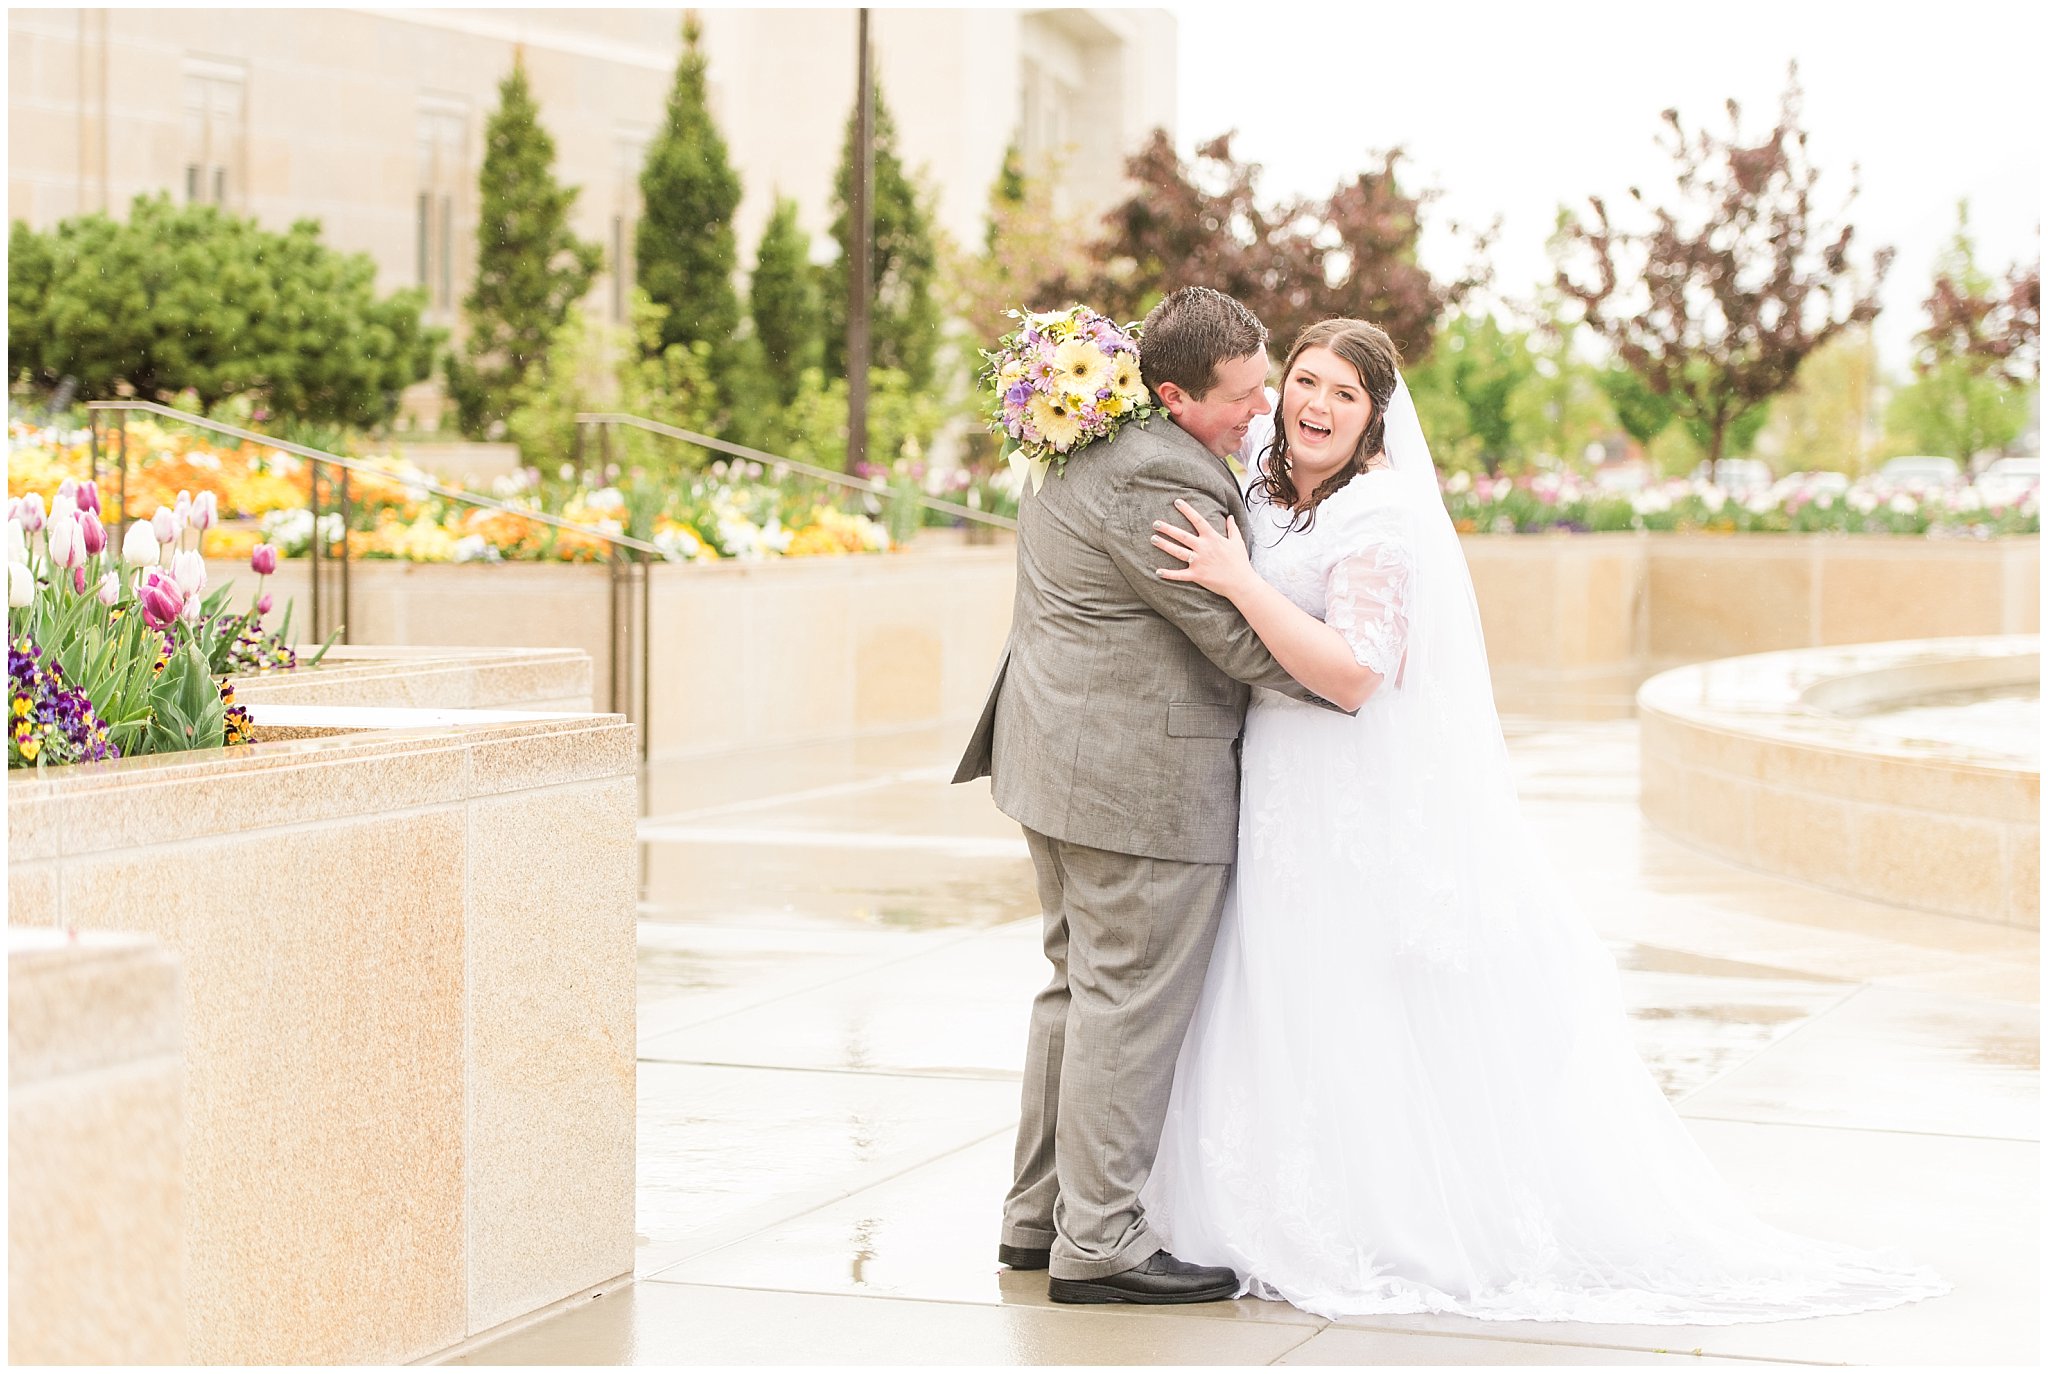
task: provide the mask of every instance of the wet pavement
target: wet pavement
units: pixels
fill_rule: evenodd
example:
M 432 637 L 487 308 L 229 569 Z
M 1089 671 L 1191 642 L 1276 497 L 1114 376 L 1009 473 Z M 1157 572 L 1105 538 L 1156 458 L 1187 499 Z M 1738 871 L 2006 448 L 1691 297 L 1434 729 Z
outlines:
M 1638 1047 L 1715 1162 L 1772 1222 L 1853 1244 L 1899 1246 L 1945 1273 L 1954 1294 L 1884 1313 L 1732 1328 L 1621 1327 L 1394 1316 L 1331 1322 L 1257 1299 L 1173 1309 L 1059 1308 L 1047 1303 L 1044 1275 L 1001 1271 L 993 1259 L 1030 997 L 1043 980 L 1031 870 L 1017 828 L 991 807 L 986 784 L 946 785 L 963 726 L 662 767 L 647 781 L 639 983 L 639 1261 L 634 1279 L 481 1338 L 452 1353 L 455 1363 L 1624 1364 L 1713 1361 L 1826 1363 L 2033 1364 L 2039 1359 L 2038 936 L 2026 932 L 1858 901 L 1735 868 L 1683 848 L 1644 826 L 1636 809 L 1636 730 L 1626 722 L 1509 724 L 1527 814 L 1619 961 Z

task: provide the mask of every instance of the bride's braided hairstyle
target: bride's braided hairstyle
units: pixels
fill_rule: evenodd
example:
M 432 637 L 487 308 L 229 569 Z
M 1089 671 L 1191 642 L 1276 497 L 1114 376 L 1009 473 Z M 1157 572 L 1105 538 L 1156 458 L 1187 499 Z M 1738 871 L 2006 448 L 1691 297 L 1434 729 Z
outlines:
M 1313 527 L 1316 508 L 1361 472 L 1384 449 L 1385 413 L 1399 382 L 1399 352 L 1390 337 L 1380 328 L 1359 319 L 1334 318 L 1307 326 L 1296 339 L 1281 374 L 1283 408 L 1286 384 L 1299 357 L 1309 348 L 1323 346 L 1355 367 L 1371 400 L 1372 414 L 1349 461 L 1303 498 L 1292 475 L 1284 416 L 1275 427 L 1274 437 L 1263 453 L 1254 457 L 1257 475 L 1250 488 L 1278 506 L 1295 512 L 1289 529 L 1307 530 Z

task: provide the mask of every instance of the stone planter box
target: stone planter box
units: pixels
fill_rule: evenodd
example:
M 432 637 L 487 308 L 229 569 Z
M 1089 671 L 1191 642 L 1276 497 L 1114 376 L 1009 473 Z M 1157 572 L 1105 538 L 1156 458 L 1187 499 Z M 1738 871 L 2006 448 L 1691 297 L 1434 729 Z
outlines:
M 244 748 L 12 774 L 8 786 L 11 924 L 148 933 L 184 964 L 186 1265 L 191 1359 L 204 1363 L 386 1363 L 415 1359 L 630 1271 L 633 1263 L 636 752 L 634 729 L 615 716 L 253 704 L 260 743 Z
M 17 929 L 9 931 L 9 1290 L 8 1357 L 12 1364 L 182 1364 L 189 1354 L 185 1267 L 183 1000 L 178 962 L 156 941 L 141 937 Z
M 1621 716 L 1632 712 L 1636 687 L 1656 672 L 1685 663 L 1782 648 L 1954 634 L 2031 633 L 2039 627 L 2039 540 L 1953 541 L 1877 536 L 1629 534 L 1464 536 L 1500 704 L 1510 715 Z M 1007 535 L 988 548 L 940 541 L 929 532 L 905 554 L 653 568 L 651 756 L 658 759 L 822 740 L 963 720 L 978 709 L 1007 631 L 1014 591 L 1014 545 Z M 591 656 L 593 700 L 609 704 L 609 579 L 603 566 L 547 564 L 425 565 L 365 560 L 351 568 L 356 643 L 451 646 L 523 645 L 577 648 Z M 305 560 L 288 561 L 272 583 L 308 610 Z M 214 576 L 249 578 L 247 568 L 221 564 Z

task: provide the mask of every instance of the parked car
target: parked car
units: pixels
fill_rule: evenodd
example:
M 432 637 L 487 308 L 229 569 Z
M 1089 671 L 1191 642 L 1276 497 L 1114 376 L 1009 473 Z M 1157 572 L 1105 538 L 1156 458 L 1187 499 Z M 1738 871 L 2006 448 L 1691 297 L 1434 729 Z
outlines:
M 1876 475 L 1880 481 L 1895 486 L 1947 487 L 1960 483 L 1962 476 L 1958 463 L 1953 458 L 1925 455 L 1895 457 L 1882 465 Z
M 1708 462 L 1698 465 L 1692 475 L 1694 481 L 1713 481 L 1724 490 L 1736 494 L 1745 494 L 1770 488 L 1774 480 L 1767 464 L 1757 459 L 1728 458 L 1720 461 L 1717 472 Z
M 1987 504 L 2008 505 L 2021 499 L 2030 491 L 2038 487 L 2040 480 L 2040 460 L 2037 456 L 2000 458 L 1989 464 L 1974 482 L 1975 489 Z

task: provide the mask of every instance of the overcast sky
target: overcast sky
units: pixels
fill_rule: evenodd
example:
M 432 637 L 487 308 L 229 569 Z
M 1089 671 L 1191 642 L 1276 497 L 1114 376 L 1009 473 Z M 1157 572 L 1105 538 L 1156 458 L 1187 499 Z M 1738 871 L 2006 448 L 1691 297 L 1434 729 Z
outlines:
M 1726 132 L 1725 99 L 1742 102 L 1745 133 L 1763 133 L 1774 122 L 1789 60 L 1798 60 L 1810 154 L 1823 174 L 1816 195 L 1832 219 L 1860 164 L 1861 194 L 1848 210 L 1863 264 L 1877 243 L 1897 247 L 1877 331 L 1884 367 L 1903 367 L 1940 248 L 1953 231 L 1956 200 L 1967 196 L 1981 261 L 1997 276 L 2014 260 L 2037 260 L 2043 157 L 2039 76 L 2047 5 L 1973 0 L 1899 8 L 1792 0 L 1718 0 L 1715 4 L 1361 2 L 1354 6 L 1171 4 L 1179 23 L 1179 136 L 1184 150 L 1235 127 L 1237 156 L 1263 164 L 1262 195 L 1325 194 L 1388 146 L 1408 150 L 1410 184 L 1444 192 L 1425 222 L 1424 265 L 1448 271 L 1465 260 L 1445 221 L 1503 222 L 1491 256 L 1500 293 L 1520 297 L 1551 272 L 1544 248 L 1559 202 L 1581 209 L 1589 192 L 1620 201 L 1633 183 L 1655 202 L 1671 188 L 1671 159 L 1657 147 L 1660 110 L 1674 105 L 1691 125 Z

